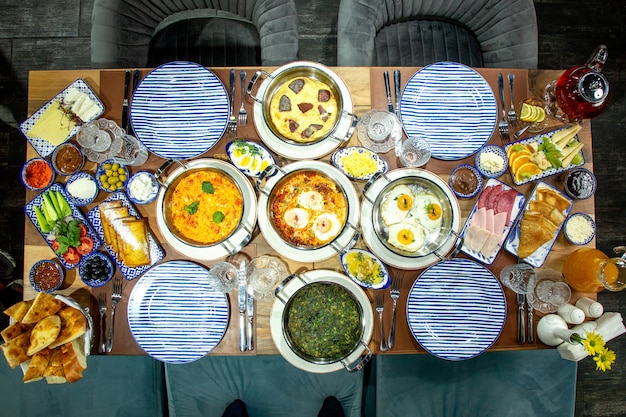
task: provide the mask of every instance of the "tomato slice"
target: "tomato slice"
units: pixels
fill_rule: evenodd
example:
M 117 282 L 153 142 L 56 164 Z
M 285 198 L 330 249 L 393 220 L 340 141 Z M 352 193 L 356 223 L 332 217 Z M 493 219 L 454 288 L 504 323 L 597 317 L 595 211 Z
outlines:
M 83 223 L 79 223 L 78 226 L 80 229 L 80 237 L 85 237 L 87 234 L 87 226 Z
M 78 253 L 77 249 L 73 247 L 69 247 L 69 248 L 67 252 L 63 254 L 63 259 L 69 264 L 76 264 L 80 261 L 81 257 L 80 253 Z
M 80 255 L 85 255 L 89 253 L 93 250 L 93 241 L 90 237 L 86 236 L 80 237 L 79 244 L 79 245 L 76 249 Z
M 52 246 L 52 250 L 56 253 L 60 246 L 60 245 L 57 239 L 55 239 L 52 243 L 51 248 Z

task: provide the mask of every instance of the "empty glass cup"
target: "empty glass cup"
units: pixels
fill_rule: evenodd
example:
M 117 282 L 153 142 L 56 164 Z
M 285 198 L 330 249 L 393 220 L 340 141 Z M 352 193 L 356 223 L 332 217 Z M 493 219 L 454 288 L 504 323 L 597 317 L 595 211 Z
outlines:
M 571 290 L 569 286 L 565 281 L 563 275 L 559 272 L 549 268 L 541 269 L 536 272 L 537 277 L 537 281 L 534 287 L 528 294 L 528 302 L 532 305 L 534 309 L 543 313 L 553 313 L 557 311 L 559 306 L 569 302 L 571 295 Z
M 284 279 L 288 274 L 287 268 L 281 260 L 273 256 L 263 255 L 252 260 L 249 264 L 247 269 L 248 279 L 248 292 L 257 300 L 272 297 L 276 286 L 280 280 Z
M 431 151 L 429 142 L 424 138 L 415 136 L 417 137 L 411 137 L 406 140 L 402 144 L 399 156 L 400 161 L 404 167 L 413 168 L 421 167 L 427 163 L 431 157 Z
M 211 287 L 217 291 L 225 293 L 229 292 L 236 288 L 238 282 L 237 279 L 237 270 L 234 265 L 228 262 L 220 262 L 211 267 L 208 273 L 208 280 Z
M 530 264 L 520 263 L 519 264 L 509 265 L 503 268 L 500 274 L 500 279 L 502 284 L 519 294 L 526 294 L 535 287 L 537 280 L 537 275 L 534 269 Z

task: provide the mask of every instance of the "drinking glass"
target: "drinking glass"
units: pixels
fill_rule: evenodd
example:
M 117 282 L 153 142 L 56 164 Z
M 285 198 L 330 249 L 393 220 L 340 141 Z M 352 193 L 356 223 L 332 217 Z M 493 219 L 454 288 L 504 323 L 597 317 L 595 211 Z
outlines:
M 532 305 L 534 309 L 543 313 L 553 313 L 557 311 L 559 306 L 569 302 L 571 295 L 571 290 L 569 286 L 565 281 L 562 273 L 549 268 L 541 269 L 536 272 L 537 277 L 537 281 L 534 287 L 528 294 L 528 302 Z
M 537 275 L 534 269 L 531 265 L 523 263 L 517 263 L 519 264 L 509 265 L 503 268 L 500 274 L 500 279 L 502 284 L 519 294 L 526 294 L 534 288 L 537 281 Z
M 236 288 L 238 282 L 237 279 L 237 269 L 231 263 L 223 261 L 218 263 L 211 267 L 208 273 L 208 280 L 211 287 L 220 292 L 226 293 L 231 291 Z
M 403 166 L 410 168 L 416 168 L 425 165 L 431 157 L 431 151 L 429 142 L 425 139 L 418 136 L 410 137 L 402 143 L 399 158 Z
M 282 261 L 275 257 L 267 255 L 263 255 L 252 260 L 249 264 L 247 269 L 248 279 L 248 290 L 252 295 L 254 299 L 259 300 L 273 296 L 275 288 L 279 281 L 285 278 L 288 274 L 287 268 Z

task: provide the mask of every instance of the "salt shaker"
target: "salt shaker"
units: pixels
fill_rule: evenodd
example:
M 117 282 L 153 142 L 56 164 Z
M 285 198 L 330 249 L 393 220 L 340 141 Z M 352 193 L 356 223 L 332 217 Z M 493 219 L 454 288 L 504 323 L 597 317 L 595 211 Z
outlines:
M 601 316 L 604 312 L 602 304 L 590 298 L 586 297 L 582 297 L 576 301 L 576 307 L 580 308 L 584 313 L 588 317 L 593 318 L 597 318 Z
M 569 303 L 565 303 L 558 307 L 557 313 L 569 324 L 578 324 L 582 323 L 585 319 L 585 314 L 583 310 Z

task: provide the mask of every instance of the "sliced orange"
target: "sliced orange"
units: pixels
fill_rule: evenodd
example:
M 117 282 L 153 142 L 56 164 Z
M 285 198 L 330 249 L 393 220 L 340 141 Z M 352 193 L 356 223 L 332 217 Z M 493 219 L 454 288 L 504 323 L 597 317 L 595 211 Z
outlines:
M 518 172 L 519 168 L 523 165 L 527 163 L 532 162 L 529 155 L 523 155 L 519 157 L 518 157 L 513 160 L 513 162 L 510 162 L 510 166 L 512 170 L 514 173 Z
M 506 151 L 506 154 L 509 159 L 512 154 L 526 149 L 526 146 L 521 144 L 515 144 L 515 145 L 508 147 Z
M 515 175 L 516 180 L 518 183 L 530 178 L 535 175 L 543 172 L 536 164 L 532 162 L 528 162 L 520 166 Z
M 514 152 L 508 157 L 509 159 L 509 165 L 511 165 L 511 166 L 520 158 L 526 157 L 531 158 L 529 157 L 533 154 L 531 152 L 525 149 L 520 151 Z

